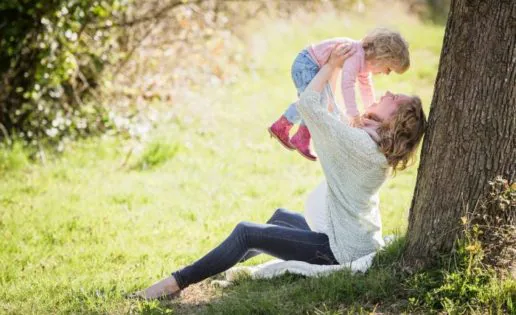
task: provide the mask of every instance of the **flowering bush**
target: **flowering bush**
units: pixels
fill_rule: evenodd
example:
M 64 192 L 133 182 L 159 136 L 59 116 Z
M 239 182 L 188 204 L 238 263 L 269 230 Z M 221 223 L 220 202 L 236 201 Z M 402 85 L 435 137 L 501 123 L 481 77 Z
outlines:
M 38 145 L 41 139 L 48 139 L 52 144 L 62 145 L 65 137 L 73 138 L 96 131 L 102 131 L 106 120 L 103 108 L 98 102 L 90 102 L 105 66 L 117 56 L 109 54 L 117 44 L 113 35 L 98 28 L 110 25 L 114 19 L 121 15 L 128 2 L 124 0 L 92 1 L 88 0 L 60 0 L 20 1 L 8 0 L 0 3 L 0 65 L 0 75 L 3 83 L 0 87 L 0 126 L 4 137 L 9 135 L 23 139 L 26 144 Z

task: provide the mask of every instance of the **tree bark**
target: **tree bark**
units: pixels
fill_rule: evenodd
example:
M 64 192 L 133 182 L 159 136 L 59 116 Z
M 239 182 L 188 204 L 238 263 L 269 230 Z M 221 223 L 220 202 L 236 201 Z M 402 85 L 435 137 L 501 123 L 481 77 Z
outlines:
M 516 0 L 454 0 L 451 4 L 429 118 L 429 123 L 423 144 L 416 186 L 410 211 L 405 258 L 408 264 L 417 265 L 431 263 L 436 254 L 450 252 L 461 229 L 460 218 L 468 211 L 472 211 L 488 190 L 487 182 L 499 174 L 513 183 L 515 179 L 516 162 Z

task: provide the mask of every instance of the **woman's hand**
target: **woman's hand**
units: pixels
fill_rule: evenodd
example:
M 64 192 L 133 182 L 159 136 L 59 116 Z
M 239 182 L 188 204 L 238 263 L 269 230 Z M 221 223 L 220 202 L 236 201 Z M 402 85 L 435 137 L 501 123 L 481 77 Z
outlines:
M 360 128 L 364 126 L 364 122 L 362 120 L 361 116 L 359 115 L 355 116 L 353 116 L 348 118 L 349 125 L 352 127 L 356 128 Z
M 345 44 L 340 44 L 335 47 L 334 48 L 331 53 L 327 62 L 327 64 L 334 68 L 341 68 L 343 65 L 345 60 L 347 59 L 355 53 L 355 48 L 349 43 L 343 43 Z
M 342 66 L 345 60 L 355 53 L 355 50 L 352 45 L 347 43 L 338 45 L 333 49 L 327 63 L 323 65 L 316 75 L 307 87 L 306 90 L 312 90 L 319 93 L 322 92 L 324 85 L 327 83 L 335 69 Z

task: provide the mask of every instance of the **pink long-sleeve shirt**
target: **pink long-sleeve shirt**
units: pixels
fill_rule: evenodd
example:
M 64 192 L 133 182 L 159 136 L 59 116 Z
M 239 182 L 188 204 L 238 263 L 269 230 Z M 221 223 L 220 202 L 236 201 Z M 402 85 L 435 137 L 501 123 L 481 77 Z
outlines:
M 375 100 L 374 91 L 370 72 L 366 71 L 365 62 L 365 54 L 360 41 L 341 37 L 325 40 L 319 43 L 310 45 L 307 49 L 310 55 L 317 63 L 320 67 L 326 63 L 332 51 L 336 45 L 343 43 L 350 43 L 355 47 L 356 52 L 344 62 L 341 73 L 341 90 L 346 109 L 347 116 L 354 116 L 359 115 L 357 107 L 355 92 L 355 82 L 358 81 L 363 104 L 367 109 Z

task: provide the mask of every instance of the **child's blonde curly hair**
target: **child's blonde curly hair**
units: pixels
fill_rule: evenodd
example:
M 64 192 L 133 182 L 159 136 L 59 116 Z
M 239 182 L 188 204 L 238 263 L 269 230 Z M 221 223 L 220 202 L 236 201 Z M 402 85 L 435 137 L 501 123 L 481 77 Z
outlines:
M 405 72 L 410 66 L 410 59 L 407 41 L 402 37 L 400 33 L 386 28 L 376 28 L 371 31 L 362 39 L 362 43 L 365 53 L 365 59 L 369 61 L 374 61 L 386 65 L 397 73 L 400 74 Z

